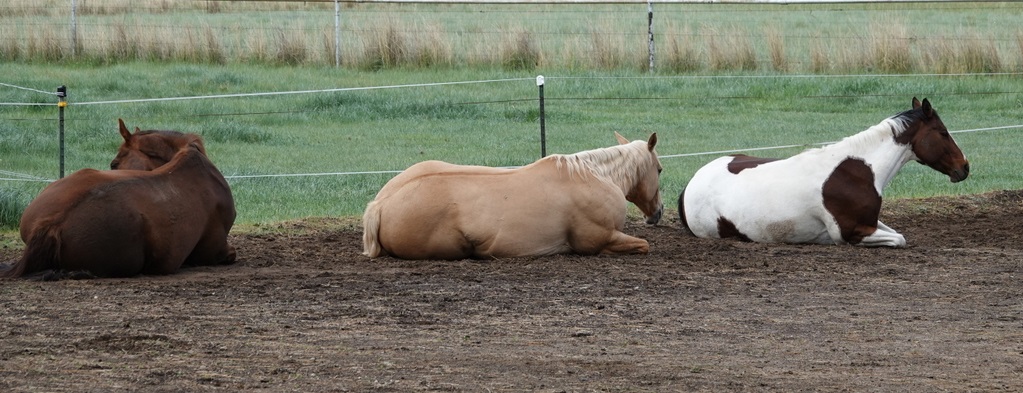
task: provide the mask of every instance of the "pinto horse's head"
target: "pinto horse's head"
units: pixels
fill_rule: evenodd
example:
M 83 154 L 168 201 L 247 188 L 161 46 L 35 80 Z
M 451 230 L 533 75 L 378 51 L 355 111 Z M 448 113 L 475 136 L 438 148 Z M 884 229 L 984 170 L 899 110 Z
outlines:
M 646 143 L 646 149 L 640 153 L 644 156 L 638 160 L 639 164 L 637 170 L 638 178 L 631 190 L 627 192 L 626 199 L 637 206 L 647 218 L 646 223 L 652 225 L 658 223 L 663 213 L 663 205 L 659 190 L 659 179 L 662 168 L 655 149 L 657 141 L 657 136 L 654 132 Z M 616 131 L 615 135 L 620 145 L 631 143 Z
M 176 131 L 161 131 L 153 130 L 141 131 L 136 127 L 134 135 L 129 131 L 122 120 L 118 119 L 120 133 L 124 140 L 115 158 L 110 162 L 110 168 L 114 170 L 120 169 L 143 170 L 149 171 L 161 166 L 172 160 L 176 153 L 190 144 L 197 146 L 198 150 L 205 155 L 206 153 L 202 140 L 198 135 L 181 133 Z
M 952 182 L 958 182 L 966 179 L 969 173 L 969 163 L 960 149 L 949 133 L 942 121 L 927 99 L 919 101 L 915 96 L 912 101 L 913 109 L 896 116 L 904 120 L 906 128 L 894 138 L 897 143 L 910 145 L 917 161 L 949 176 Z

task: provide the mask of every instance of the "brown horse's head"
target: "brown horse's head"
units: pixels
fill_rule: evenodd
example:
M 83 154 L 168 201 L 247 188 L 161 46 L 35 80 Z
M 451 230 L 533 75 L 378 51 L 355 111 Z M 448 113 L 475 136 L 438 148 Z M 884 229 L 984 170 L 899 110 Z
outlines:
M 198 135 L 181 133 L 176 131 L 163 131 L 151 130 L 141 131 L 136 127 L 134 135 L 130 132 L 121 119 L 119 119 L 119 131 L 124 140 L 115 158 L 110 162 L 110 168 L 114 170 L 121 169 L 146 170 L 152 170 L 165 164 L 171 160 L 177 152 L 191 144 L 195 145 L 201 153 L 206 154 L 202 140 Z
M 646 143 L 646 149 L 641 153 L 643 157 L 638 160 L 637 177 L 633 187 L 626 193 L 626 199 L 637 206 L 647 218 L 646 222 L 651 225 L 659 222 L 663 212 L 663 204 L 660 194 L 659 179 L 662 168 L 655 149 L 657 141 L 657 136 L 654 132 Z M 616 132 L 615 135 L 620 145 L 631 143 Z
M 940 118 L 927 99 L 920 102 L 915 96 L 912 101 L 913 109 L 896 116 L 905 122 L 906 128 L 895 137 L 897 143 L 910 145 L 913 152 L 919 162 L 949 176 L 952 182 L 958 182 L 966 179 L 969 173 L 969 163 L 951 136 Z

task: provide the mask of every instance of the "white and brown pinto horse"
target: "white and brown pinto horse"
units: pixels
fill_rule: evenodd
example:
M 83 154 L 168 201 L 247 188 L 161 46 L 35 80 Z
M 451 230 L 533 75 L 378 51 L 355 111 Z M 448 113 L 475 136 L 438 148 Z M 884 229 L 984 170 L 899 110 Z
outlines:
M 651 135 L 648 141 L 629 141 L 615 133 L 620 145 L 565 155 L 551 155 L 526 166 L 515 169 L 457 165 L 436 161 L 428 161 L 415 164 L 389 181 L 368 205 L 363 217 L 364 235 L 364 254 L 373 258 L 385 255 L 406 259 L 482 259 L 574 253 L 588 255 L 602 253 L 648 253 L 648 241 L 622 233 L 627 213 L 627 201 L 635 204 L 647 218 L 647 224 L 657 224 L 663 211 L 659 188 L 660 163 L 655 150 L 656 134 Z
M 866 130 L 825 147 L 808 150 L 784 160 L 759 158 L 742 155 L 721 157 L 702 167 L 689 182 L 679 199 L 679 210 L 682 221 L 696 236 L 708 238 L 736 238 L 746 241 L 777 243 L 807 243 L 902 247 L 906 246 L 905 237 L 878 221 L 882 200 L 882 191 L 905 163 L 915 160 L 949 176 L 952 182 L 963 181 L 969 175 L 969 163 L 928 101 L 921 102 L 914 97 L 911 110 L 893 116 Z
M 183 265 L 209 265 L 234 263 L 236 251 L 227 241 L 236 213 L 230 188 L 222 175 L 207 157 L 201 136 L 173 131 L 138 131 L 132 135 L 120 120 L 120 132 L 124 140 L 109 171 L 83 169 L 48 185 L 25 209 L 20 222 L 20 232 L 26 247 L 21 258 L 10 268 L 0 273 L 0 277 L 18 277 L 40 272 L 68 273 L 75 277 L 121 277 L 141 274 L 169 274 Z

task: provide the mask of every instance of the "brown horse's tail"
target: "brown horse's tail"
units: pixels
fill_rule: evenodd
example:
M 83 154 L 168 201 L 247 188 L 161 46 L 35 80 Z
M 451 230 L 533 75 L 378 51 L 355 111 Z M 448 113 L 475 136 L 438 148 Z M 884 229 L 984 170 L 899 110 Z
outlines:
M 59 255 L 59 232 L 57 226 L 53 225 L 42 226 L 43 230 L 38 231 L 30 237 L 23 252 L 22 256 L 10 269 L 0 272 L 0 278 L 14 278 L 40 271 L 58 268 L 57 256 Z
M 371 201 L 367 206 L 366 210 L 363 217 L 363 225 L 364 231 L 363 236 L 364 250 L 363 254 L 371 258 L 379 257 L 382 253 L 382 248 L 379 242 L 380 214 L 380 207 L 378 201 Z

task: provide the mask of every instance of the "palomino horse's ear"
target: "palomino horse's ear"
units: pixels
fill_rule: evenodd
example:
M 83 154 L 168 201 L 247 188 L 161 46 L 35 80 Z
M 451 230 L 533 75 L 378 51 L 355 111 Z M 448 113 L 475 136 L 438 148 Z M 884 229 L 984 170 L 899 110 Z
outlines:
M 656 132 L 651 134 L 650 138 L 648 140 L 648 150 L 653 151 L 654 148 L 657 142 L 657 136 Z
M 619 144 L 628 144 L 629 142 L 628 140 L 621 135 L 616 131 L 615 132 L 615 136 Z
M 130 132 L 127 128 L 123 120 L 119 118 L 118 120 L 119 124 L 119 131 L 121 135 L 125 141 L 130 141 L 131 137 L 132 136 Z

